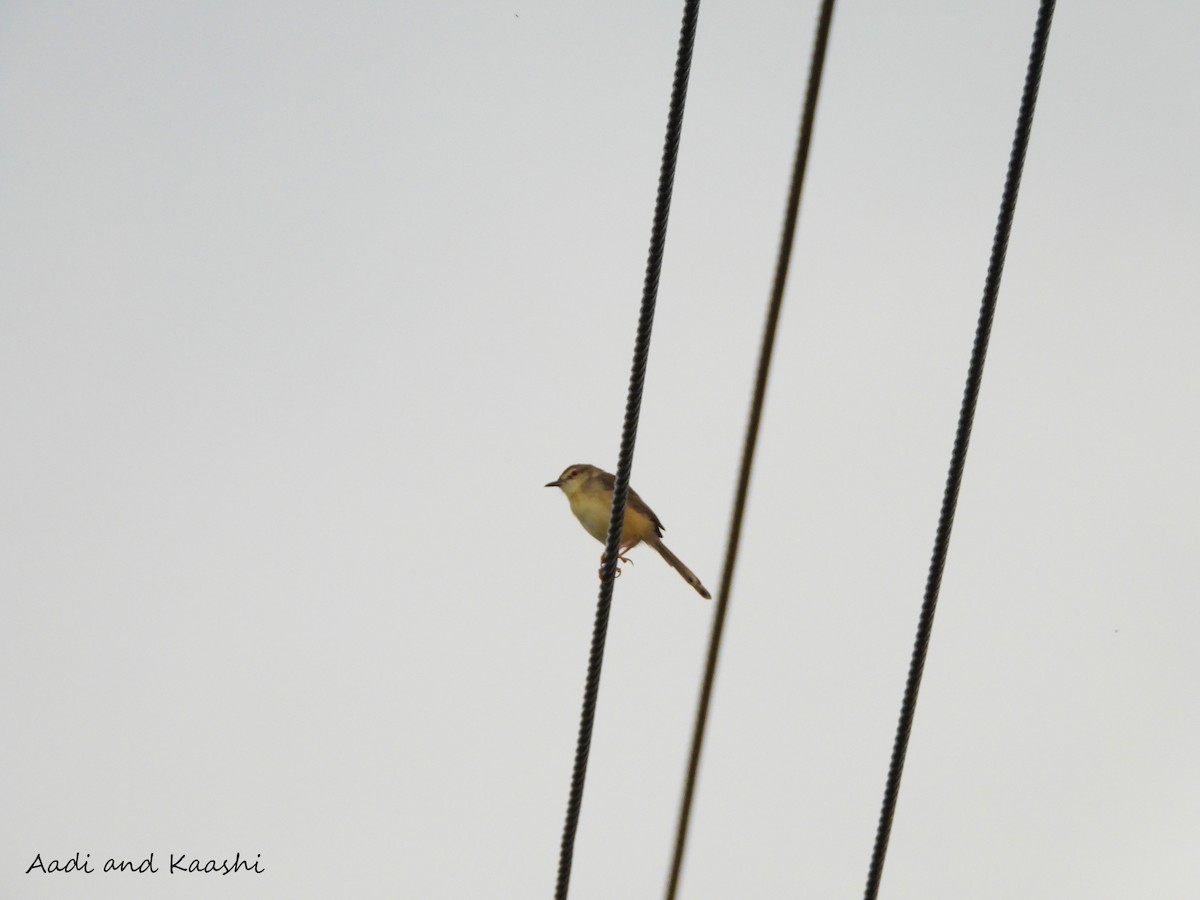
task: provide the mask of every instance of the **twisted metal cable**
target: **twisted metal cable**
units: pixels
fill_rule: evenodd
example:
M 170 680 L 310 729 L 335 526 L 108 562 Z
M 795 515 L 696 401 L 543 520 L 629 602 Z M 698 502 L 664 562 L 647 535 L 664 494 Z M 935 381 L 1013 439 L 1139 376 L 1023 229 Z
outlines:
M 664 248 L 700 1 L 686 0 L 682 21 L 651 236 L 614 490 L 613 505 L 601 574 L 601 584 L 594 626 L 569 799 L 561 846 L 555 897 L 559 900 L 567 898 L 596 707 L 622 527 L 628 492 Z
M 740 540 L 740 535 L 764 402 L 769 371 L 796 230 L 800 198 L 805 177 L 834 4 L 834 0 L 824 0 L 820 10 L 808 76 L 808 81 L 772 291 L 761 345 L 753 398 L 745 436 L 735 502 L 730 526 L 722 575 L 710 638 L 706 664 L 693 732 L 690 757 L 677 825 L 675 847 L 666 895 L 667 900 L 676 899 L 715 674 Z
M 932 629 L 982 376 L 1032 123 L 1056 0 L 1042 0 L 1038 13 L 1021 102 L 984 289 L 983 296 L 953 448 L 914 647 L 906 684 L 864 896 L 868 900 L 876 900 L 897 803 L 899 787 L 912 728 L 916 704 Z

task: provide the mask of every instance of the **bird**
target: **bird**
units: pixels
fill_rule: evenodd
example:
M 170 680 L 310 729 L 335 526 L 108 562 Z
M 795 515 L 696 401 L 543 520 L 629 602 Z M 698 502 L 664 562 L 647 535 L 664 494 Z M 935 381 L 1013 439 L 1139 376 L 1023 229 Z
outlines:
M 607 534 L 611 517 L 615 479 L 613 475 L 594 466 L 586 464 L 576 464 L 567 467 L 557 479 L 546 484 L 545 487 L 557 487 L 567 496 L 572 512 L 587 532 L 602 543 L 607 543 Z M 694 573 L 666 547 L 662 540 L 663 526 L 658 517 L 634 490 L 629 489 L 618 553 L 621 562 L 632 563 L 623 555 L 641 542 L 654 548 L 704 599 L 711 599 L 711 595 Z

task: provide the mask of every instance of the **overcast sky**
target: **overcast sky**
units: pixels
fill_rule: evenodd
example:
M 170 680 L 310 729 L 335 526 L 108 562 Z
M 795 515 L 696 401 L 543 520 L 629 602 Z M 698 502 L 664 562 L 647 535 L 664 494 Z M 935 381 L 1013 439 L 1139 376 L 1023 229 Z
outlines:
M 544 484 L 573 462 L 615 465 L 682 4 L 677 2 L 9 3 L 0 6 L 0 706 L 0 895 L 27 898 L 545 898 L 552 893 L 597 591 L 599 546 Z M 1059 4 L 882 894 L 886 898 L 1194 898 L 1200 878 L 1199 476 L 1200 178 L 1195 2 Z M 681 891 L 690 900 L 862 894 L 1036 14 L 1036 2 L 868 2 L 838 5 Z M 703 3 L 632 483 L 666 523 L 668 545 L 715 589 L 818 8 L 816 2 Z M 639 548 L 617 584 L 572 885 L 577 900 L 662 895 L 713 606 L 649 550 Z M 141 860 L 153 852 L 159 874 L 25 874 L 35 857 L 67 858 Z M 265 874 L 169 875 L 167 857 L 221 858 L 258 857 Z

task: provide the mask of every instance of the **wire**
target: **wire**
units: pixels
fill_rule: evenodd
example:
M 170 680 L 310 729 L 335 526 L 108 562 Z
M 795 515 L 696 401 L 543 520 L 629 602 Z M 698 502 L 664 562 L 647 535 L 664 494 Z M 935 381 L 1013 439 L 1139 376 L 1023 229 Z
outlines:
M 717 604 L 710 636 L 706 666 L 696 715 L 687 774 L 678 820 L 674 853 L 666 897 L 673 900 L 677 893 L 715 674 L 737 556 L 751 473 L 761 420 L 770 365 L 795 236 L 800 198 L 804 181 L 834 4 L 834 0 L 824 0 L 821 7 L 813 48 L 799 135 L 770 302 L 761 345 L 753 398 L 746 431 L 736 496 L 730 527 Z
M 561 846 L 555 897 L 564 900 L 568 894 L 575 840 L 589 755 L 620 540 L 629 486 L 665 240 L 699 8 L 699 0 L 686 0 L 681 27 L 647 263 L 614 490 L 613 505 L 601 574 L 601 585 L 596 613 L 569 799 Z
M 1055 0 L 1041 0 L 991 254 L 952 454 L 911 662 L 908 674 L 864 896 L 868 900 L 877 898 L 897 802 L 899 787 L 912 728 L 916 704 L 932 629 L 982 376 L 1032 123 L 1055 4 Z

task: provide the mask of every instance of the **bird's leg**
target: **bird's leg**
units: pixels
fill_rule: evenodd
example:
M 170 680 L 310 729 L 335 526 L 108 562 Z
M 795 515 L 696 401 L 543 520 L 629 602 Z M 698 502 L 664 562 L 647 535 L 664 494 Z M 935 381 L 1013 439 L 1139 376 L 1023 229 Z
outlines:
M 601 557 L 601 566 L 598 572 L 600 580 L 603 580 L 603 569 L 606 558 L 606 552 Z M 615 569 L 615 578 L 619 578 L 621 575 L 621 570 L 618 565 Z M 618 555 L 618 559 L 628 562 L 629 561 Z
M 619 547 L 618 559 L 626 564 L 633 565 L 633 561 L 621 554 L 629 552 L 635 544 L 637 542 L 632 542 Z

